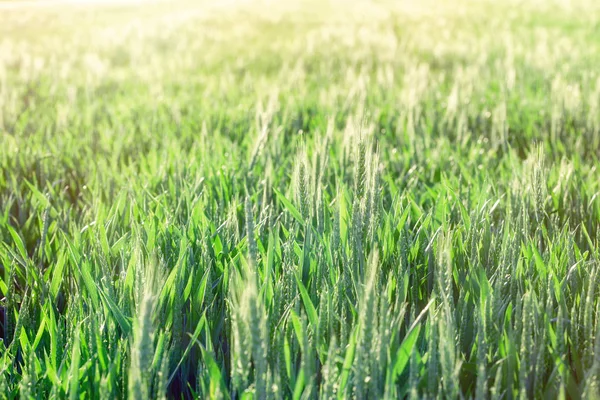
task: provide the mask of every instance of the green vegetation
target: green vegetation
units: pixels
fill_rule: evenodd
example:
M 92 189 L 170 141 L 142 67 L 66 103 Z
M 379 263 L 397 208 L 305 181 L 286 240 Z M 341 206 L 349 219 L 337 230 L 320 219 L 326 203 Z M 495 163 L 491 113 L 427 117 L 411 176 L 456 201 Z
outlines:
M 0 352 L 0 398 L 257 398 L 589 398 L 600 398 L 600 168 L 600 7 L 590 2 L 495 2 L 468 0 L 419 5 L 381 1 L 342 3 L 256 2 L 225 6 L 185 3 L 136 6 L 76 6 L 11 8 L 0 10 Z

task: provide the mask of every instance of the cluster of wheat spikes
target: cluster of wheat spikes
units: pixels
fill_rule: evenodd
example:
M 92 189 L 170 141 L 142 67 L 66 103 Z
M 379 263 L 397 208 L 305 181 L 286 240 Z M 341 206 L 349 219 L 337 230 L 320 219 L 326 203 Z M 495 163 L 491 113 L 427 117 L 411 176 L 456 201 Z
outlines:
M 2 8 L 0 17 L 0 398 L 102 399 L 195 398 L 209 399 L 600 398 L 600 168 L 600 8 L 589 0 L 496 2 L 477 0 L 423 2 L 267 2 L 257 0 L 223 8 L 181 2 L 140 6 Z

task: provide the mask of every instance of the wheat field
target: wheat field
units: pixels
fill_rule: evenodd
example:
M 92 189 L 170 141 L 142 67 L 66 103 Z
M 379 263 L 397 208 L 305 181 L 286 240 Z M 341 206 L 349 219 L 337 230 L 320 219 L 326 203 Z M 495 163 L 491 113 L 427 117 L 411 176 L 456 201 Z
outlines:
M 592 1 L 480 0 L 368 1 L 256 0 L 217 2 L 180 0 L 139 2 L 0 2 L 0 399 L 397 399 L 402 398 L 551 399 L 600 399 L 600 169 L 600 5 Z

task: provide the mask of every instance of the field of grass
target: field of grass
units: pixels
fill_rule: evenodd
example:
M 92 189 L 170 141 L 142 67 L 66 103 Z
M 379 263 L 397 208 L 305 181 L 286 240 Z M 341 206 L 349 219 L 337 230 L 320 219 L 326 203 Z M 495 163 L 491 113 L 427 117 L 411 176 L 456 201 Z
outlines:
M 559 1 L 296 1 L 251 0 L 225 4 L 198 2 L 0 8 L 0 398 L 105 399 L 193 398 L 212 399 L 545 398 L 600 399 L 600 23 L 600 4 L 585 0 Z

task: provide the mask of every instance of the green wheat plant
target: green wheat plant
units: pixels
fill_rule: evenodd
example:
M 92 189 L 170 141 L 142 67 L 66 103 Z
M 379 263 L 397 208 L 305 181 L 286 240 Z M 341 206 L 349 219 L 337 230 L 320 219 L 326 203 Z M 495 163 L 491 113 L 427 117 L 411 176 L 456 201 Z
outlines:
M 318 399 L 523 398 L 596 399 L 600 397 L 600 69 L 600 7 L 594 1 L 523 1 L 453 0 L 414 2 L 361 1 L 237 1 L 225 6 L 217 2 L 180 0 L 137 4 L 0 5 L 0 399 Z

